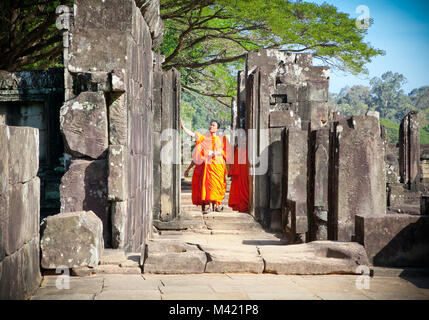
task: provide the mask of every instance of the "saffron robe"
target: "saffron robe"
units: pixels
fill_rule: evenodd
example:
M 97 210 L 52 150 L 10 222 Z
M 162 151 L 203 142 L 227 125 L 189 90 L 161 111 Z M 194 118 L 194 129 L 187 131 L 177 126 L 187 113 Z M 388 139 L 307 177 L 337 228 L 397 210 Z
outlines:
M 249 190 L 249 170 L 247 156 L 247 152 L 246 148 L 235 148 L 234 153 L 234 162 L 231 167 L 230 174 L 232 178 L 229 196 L 228 206 L 232 208 L 235 211 L 244 212 L 248 212 Z
M 207 135 L 202 135 L 196 132 L 195 134 L 196 144 L 193 155 L 193 160 L 195 164 L 195 168 L 193 174 L 191 187 L 192 191 L 192 200 L 194 205 L 201 205 L 213 202 L 217 205 L 221 204 L 225 196 L 226 190 L 226 173 L 227 175 L 226 161 L 228 154 L 228 143 L 225 137 Z M 214 152 L 221 154 L 214 157 L 210 156 Z

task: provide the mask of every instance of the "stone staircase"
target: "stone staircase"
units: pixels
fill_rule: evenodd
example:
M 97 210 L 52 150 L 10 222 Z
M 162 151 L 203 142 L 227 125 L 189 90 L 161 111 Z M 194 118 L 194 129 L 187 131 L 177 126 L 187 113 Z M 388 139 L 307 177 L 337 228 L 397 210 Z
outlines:
M 196 206 L 192 204 L 192 195 L 190 187 L 183 187 L 181 195 L 181 211 L 178 217 L 172 221 L 166 222 L 154 221 L 154 225 L 156 229 L 156 233 L 160 235 L 166 235 L 181 234 L 177 232 L 190 232 L 206 234 L 236 234 L 258 232 L 264 232 L 261 226 L 250 214 L 246 213 L 235 212 L 228 206 L 229 192 L 227 192 L 222 204 L 224 209 L 220 212 L 214 212 L 212 211 L 207 214 L 202 214 L 201 206 Z M 227 189 L 229 191 L 229 183 Z

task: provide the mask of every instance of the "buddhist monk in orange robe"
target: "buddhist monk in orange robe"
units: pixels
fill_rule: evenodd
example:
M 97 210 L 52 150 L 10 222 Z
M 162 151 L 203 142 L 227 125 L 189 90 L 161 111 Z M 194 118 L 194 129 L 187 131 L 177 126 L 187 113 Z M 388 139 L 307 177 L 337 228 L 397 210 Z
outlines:
M 216 134 L 219 128 L 219 123 L 213 121 L 210 125 L 208 135 L 203 135 L 197 132 L 193 132 L 187 129 L 183 125 L 183 121 L 181 124 L 182 128 L 186 134 L 196 139 L 196 145 L 193 154 L 193 161 L 195 168 L 193 175 L 191 188 L 193 204 L 202 206 L 203 213 L 208 213 L 206 206 L 212 205 L 213 210 L 220 211 L 224 208 L 220 206 L 225 196 L 226 190 L 226 176 L 227 172 L 226 161 L 228 154 L 229 146 L 225 137 L 221 137 Z M 185 173 L 186 177 L 189 167 Z
M 232 208 L 235 211 L 244 212 L 248 212 L 249 188 L 249 170 L 247 156 L 247 151 L 245 143 L 244 146 L 240 145 L 235 147 L 234 152 L 234 161 L 229 172 L 229 174 L 232 178 L 229 196 L 228 206 Z

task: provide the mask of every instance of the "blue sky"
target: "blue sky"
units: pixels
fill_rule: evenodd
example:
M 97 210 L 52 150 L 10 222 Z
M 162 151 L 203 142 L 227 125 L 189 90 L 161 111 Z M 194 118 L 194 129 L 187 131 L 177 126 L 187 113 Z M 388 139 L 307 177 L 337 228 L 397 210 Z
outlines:
M 342 12 L 347 13 L 355 19 L 361 14 L 356 12 L 356 8 L 361 5 L 368 6 L 370 16 L 375 22 L 369 29 L 365 41 L 370 42 L 372 46 L 384 50 L 387 55 L 375 57 L 372 62 L 366 66 L 369 71 L 369 75 L 354 76 L 345 74 L 339 71 L 333 71 L 331 76 L 330 91 L 337 93 L 343 87 L 347 85 L 369 85 L 369 80 L 375 76 L 379 77 L 387 71 L 402 73 L 408 80 L 404 87 L 406 94 L 413 89 L 429 84 L 429 0 L 402 0 L 396 1 L 380 0 L 376 1 L 354 0 L 308 0 L 319 4 L 326 2 L 335 6 Z

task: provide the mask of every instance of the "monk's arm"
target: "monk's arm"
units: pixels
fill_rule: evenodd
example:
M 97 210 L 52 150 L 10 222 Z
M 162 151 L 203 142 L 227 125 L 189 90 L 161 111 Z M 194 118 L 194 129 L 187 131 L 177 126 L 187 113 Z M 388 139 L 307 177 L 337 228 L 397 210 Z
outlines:
M 186 134 L 191 137 L 194 138 L 195 138 L 195 133 L 188 129 L 184 127 L 183 122 L 181 119 L 181 127 L 185 133 Z
M 195 164 L 193 160 L 191 163 L 184 173 L 185 178 L 186 177 L 189 175 L 189 171 L 191 170 L 194 165 L 195 167 Z

